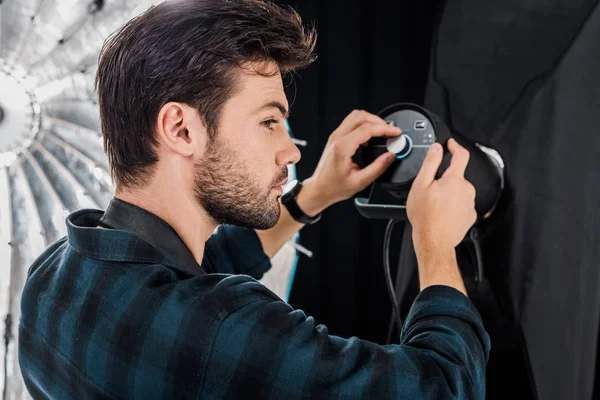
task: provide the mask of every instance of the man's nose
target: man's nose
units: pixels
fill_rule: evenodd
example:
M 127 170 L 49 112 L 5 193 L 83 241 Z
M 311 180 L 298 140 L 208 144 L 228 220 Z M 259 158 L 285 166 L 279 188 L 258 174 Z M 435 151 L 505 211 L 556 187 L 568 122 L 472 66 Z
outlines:
M 301 158 L 301 153 L 299 149 L 286 131 L 286 136 L 287 136 L 285 149 L 279 152 L 278 155 L 277 164 L 281 166 L 288 165 L 296 164 Z

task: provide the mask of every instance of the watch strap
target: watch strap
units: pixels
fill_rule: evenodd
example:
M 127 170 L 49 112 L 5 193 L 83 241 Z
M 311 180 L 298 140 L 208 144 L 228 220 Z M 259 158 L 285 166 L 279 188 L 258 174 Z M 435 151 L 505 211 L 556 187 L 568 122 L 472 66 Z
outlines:
M 288 193 L 286 193 L 282 199 L 282 204 L 285 206 L 292 217 L 295 220 L 301 223 L 309 225 L 313 224 L 319 221 L 322 217 L 322 213 L 312 217 L 308 216 L 298 205 L 296 199 L 298 194 L 302 188 L 302 185 L 299 181 L 296 186 Z

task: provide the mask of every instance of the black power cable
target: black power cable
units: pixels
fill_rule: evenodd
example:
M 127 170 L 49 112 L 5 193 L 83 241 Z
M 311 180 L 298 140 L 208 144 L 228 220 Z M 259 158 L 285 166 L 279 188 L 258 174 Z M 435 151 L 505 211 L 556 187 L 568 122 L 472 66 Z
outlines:
M 391 275 L 391 270 L 390 266 L 389 253 L 391 238 L 394 226 L 396 225 L 397 221 L 391 219 L 388 223 L 384 236 L 383 253 L 383 261 L 386 283 L 393 309 L 392 320 L 390 324 L 390 328 L 388 332 L 387 343 L 390 343 L 393 321 L 395 320 L 397 324 L 398 334 L 400 334 L 402 327 L 402 320 L 400 316 L 399 306 L 395 294 L 395 290 Z

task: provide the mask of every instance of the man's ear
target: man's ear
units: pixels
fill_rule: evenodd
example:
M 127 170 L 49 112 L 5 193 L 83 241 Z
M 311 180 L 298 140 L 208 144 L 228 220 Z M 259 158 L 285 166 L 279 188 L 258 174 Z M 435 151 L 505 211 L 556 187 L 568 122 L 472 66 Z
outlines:
M 164 105 L 159 112 L 157 123 L 157 130 L 158 140 L 161 145 L 165 146 L 165 149 L 176 153 L 186 157 L 192 156 L 199 151 L 203 151 L 206 140 L 206 129 L 198 113 L 194 108 L 182 103 L 171 102 Z

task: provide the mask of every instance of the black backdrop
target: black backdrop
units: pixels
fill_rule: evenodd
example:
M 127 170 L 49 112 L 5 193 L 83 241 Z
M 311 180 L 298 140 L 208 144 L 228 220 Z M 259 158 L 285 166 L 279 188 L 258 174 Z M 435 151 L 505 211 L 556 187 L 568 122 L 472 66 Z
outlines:
M 528 352 L 539 398 L 600 398 L 593 390 L 600 309 L 600 268 L 600 216 L 598 212 L 600 139 L 596 132 L 600 121 L 600 86 L 597 72 L 600 61 L 600 0 L 503 0 L 488 2 L 465 0 L 447 3 L 442 20 L 437 18 L 443 1 L 398 0 L 394 1 L 283 0 L 300 12 L 306 21 L 315 21 L 320 34 L 318 47 L 319 61 L 298 75 L 297 86 L 288 87 L 289 100 L 294 99 L 290 121 L 295 135 L 310 142 L 298 167 L 299 178 L 306 178 L 313 171 L 329 134 L 354 107 L 374 112 L 394 102 L 409 101 L 426 105 L 467 136 L 497 149 L 507 162 L 507 186 L 501 209 L 494 213 L 496 221 L 483 243 L 489 274 L 507 309 L 513 308 L 519 324 L 515 328 L 499 319 L 488 319 L 488 328 L 502 322 L 500 329 L 491 329 L 497 354 L 492 354 L 488 367 L 490 393 L 501 399 L 518 393 L 522 399 L 534 397 L 523 389 L 527 384 L 526 357 Z M 385 221 L 362 220 L 349 200 L 327 210 L 321 223 L 304 229 L 301 242 L 316 253 L 314 259 L 301 258 L 290 303 L 328 326 L 331 333 L 347 337 L 353 335 L 383 344 L 391 309 L 383 280 L 381 249 Z M 436 55 L 436 83 L 425 94 L 433 32 L 438 32 Z M 521 332 L 527 347 L 519 345 Z M 397 237 L 394 242 L 396 252 L 401 240 Z
M 295 136 L 308 141 L 308 148 L 302 148 L 302 158 L 297 167 L 298 179 L 308 178 L 316 166 L 329 134 L 338 126 L 346 115 L 356 108 L 375 113 L 389 104 L 408 100 L 422 105 L 428 72 L 430 45 L 435 13 L 441 1 L 295 0 L 286 0 L 277 2 L 295 7 L 307 23 L 315 22 L 319 35 L 317 47 L 318 60 L 307 69 L 300 72 L 286 89 L 291 106 L 290 123 Z M 386 290 L 382 264 L 382 244 L 386 221 L 366 220 L 359 215 L 349 199 L 337 204 L 326 211 L 318 224 L 304 228 L 301 234 L 301 243 L 315 253 L 312 259 L 301 256 L 289 302 L 329 328 L 330 333 L 346 337 L 354 336 L 384 344 L 391 310 L 391 304 Z M 392 261 L 397 253 L 392 252 Z

